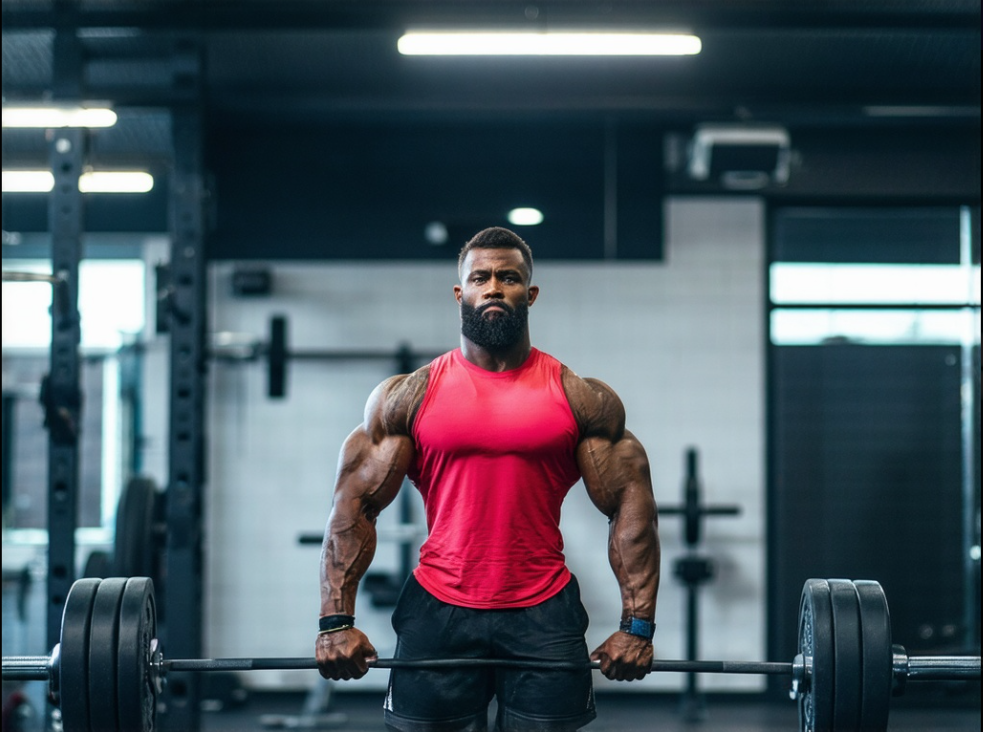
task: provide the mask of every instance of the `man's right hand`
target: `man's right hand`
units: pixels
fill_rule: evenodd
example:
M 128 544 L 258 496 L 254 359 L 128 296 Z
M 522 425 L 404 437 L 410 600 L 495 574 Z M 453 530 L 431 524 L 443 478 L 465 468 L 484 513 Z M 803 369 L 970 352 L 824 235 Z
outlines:
M 318 635 L 316 642 L 316 659 L 320 674 L 325 678 L 335 680 L 346 680 L 360 678 L 366 674 L 369 668 L 368 663 L 377 660 L 377 652 L 366 636 L 356 628 Z

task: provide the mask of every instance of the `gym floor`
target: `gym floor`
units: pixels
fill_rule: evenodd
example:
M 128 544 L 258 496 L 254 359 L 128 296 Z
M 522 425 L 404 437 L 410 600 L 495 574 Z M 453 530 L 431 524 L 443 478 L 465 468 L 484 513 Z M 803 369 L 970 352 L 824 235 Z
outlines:
M 681 717 L 677 699 L 667 695 L 609 694 L 597 696 L 598 719 L 586 728 L 590 732 L 640 732 L 645 729 L 663 732 L 694 732 L 701 729 L 710 732 L 771 732 L 795 730 L 799 727 L 794 703 L 730 697 L 710 697 L 705 717 L 702 722 L 687 722 Z M 351 693 L 333 695 L 328 712 L 317 716 L 299 716 L 306 700 L 303 694 L 264 694 L 253 695 L 240 706 L 207 712 L 202 716 L 202 732 L 250 732 L 254 730 L 291 729 L 329 730 L 340 732 L 384 732 L 381 694 Z M 953 695 L 942 691 L 916 699 L 905 698 L 893 700 L 889 732 L 967 732 L 980 729 L 979 685 L 974 693 Z

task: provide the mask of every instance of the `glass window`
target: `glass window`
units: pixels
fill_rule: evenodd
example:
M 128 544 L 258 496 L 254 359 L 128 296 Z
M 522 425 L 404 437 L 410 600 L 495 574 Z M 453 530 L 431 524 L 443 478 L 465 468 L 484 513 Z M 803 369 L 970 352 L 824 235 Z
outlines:
M 81 261 L 79 269 L 79 309 L 81 320 L 81 350 L 116 350 L 132 339 L 132 334 L 142 331 L 145 321 L 145 282 L 144 263 L 139 260 L 99 260 Z M 4 282 L 2 290 L 2 344 L 5 351 L 10 348 L 49 348 L 51 324 L 49 309 L 52 302 L 52 286 L 46 283 L 22 282 Z M 3 264 L 4 270 L 51 274 L 50 260 L 5 260 Z
M 111 528 L 120 489 L 127 472 L 119 434 L 127 406 L 121 398 L 119 350 L 134 342 L 145 325 L 145 263 L 138 259 L 91 259 L 80 262 L 78 307 L 81 321 L 80 372 L 81 389 L 84 394 L 79 447 L 79 527 L 85 530 Z M 4 282 L 2 290 L 2 323 L 4 406 L 4 478 L 3 517 L 4 529 L 43 530 L 47 524 L 47 433 L 43 426 L 43 410 L 38 400 L 41 380 L 48 369 L 51 326 L 52 285 L 44 282 Z M 3 259 L 4 271 L 51 274 L 50 259 Z

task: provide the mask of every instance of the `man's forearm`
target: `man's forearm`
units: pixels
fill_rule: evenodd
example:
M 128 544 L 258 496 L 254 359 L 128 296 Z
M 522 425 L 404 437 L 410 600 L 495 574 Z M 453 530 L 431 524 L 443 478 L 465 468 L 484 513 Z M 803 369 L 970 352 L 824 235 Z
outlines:
M 660 544 L 655 519 L 654 506 L 623 506 L 611 520 L 609 538 L 609 557 L 621 591 L 624 616 L 650 620 L 654 618 L 660 579 Z
M 321 581 L 321 615 L 340 614 L 354 615 L 358 583 L 367 570 L 375 553 L 377 538 L 375 524 L 361 511 L 349 511 L 345 505 L 336 505 L 329 519 L 322 548 Z

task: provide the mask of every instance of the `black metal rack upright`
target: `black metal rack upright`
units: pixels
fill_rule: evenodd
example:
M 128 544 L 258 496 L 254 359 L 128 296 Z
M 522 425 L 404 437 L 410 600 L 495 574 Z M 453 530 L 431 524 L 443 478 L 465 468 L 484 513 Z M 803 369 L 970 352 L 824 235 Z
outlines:
M 171 173 L 170 212 L 171 255 L 169 292 L 167 297 L 168 329 L 170 334 L 169 473 L 166 501 L 167 532 L 164 575 L 166 579 L 161 610 L 164 641 L 171 655 L 195 658 L 202 654 L 203 586 L 203 523 L 205 472 L 205 376 L 207 368 L 206 333 L 206 271 L 202 121 L 200 86 L 201 51 L 196 42 L 186 41 L 175 50 L 174 82 L 179 92 L 187 93 L 188 103 L 172 108 L 173 167 Z M 199 728 L 199 684 L 195 674 L 175 674 L 164 691 L 161 729 L 192 732 Z
M 49 162 L 54 182 L 48 205 L 48 224 L 51 237 L 52 284 L 51 339 L 48 373 L 42 383 L 41 397 L 48 434 L 48 524 L 48 562 L 46 636 L 49 648 L 59 641 L 62 611 L 68 591 L 75 578 L 76 531 L 78 519 L 79 466 L 78 431 L 82 407 L 79 352 L 81 333 L 78 305 L 78 276 L 84 226 L 84 212 L 79 180 L 85 160 L 87 133 L 82 128 L 59 128 L 50 137 Z M 78 103 L 82 96 L 81 46 L 74 23 L 74 10 L 70 3 L 55 2 L 56 22 L 54 30 L 52 64 L 52 99 L 64 103 Z

